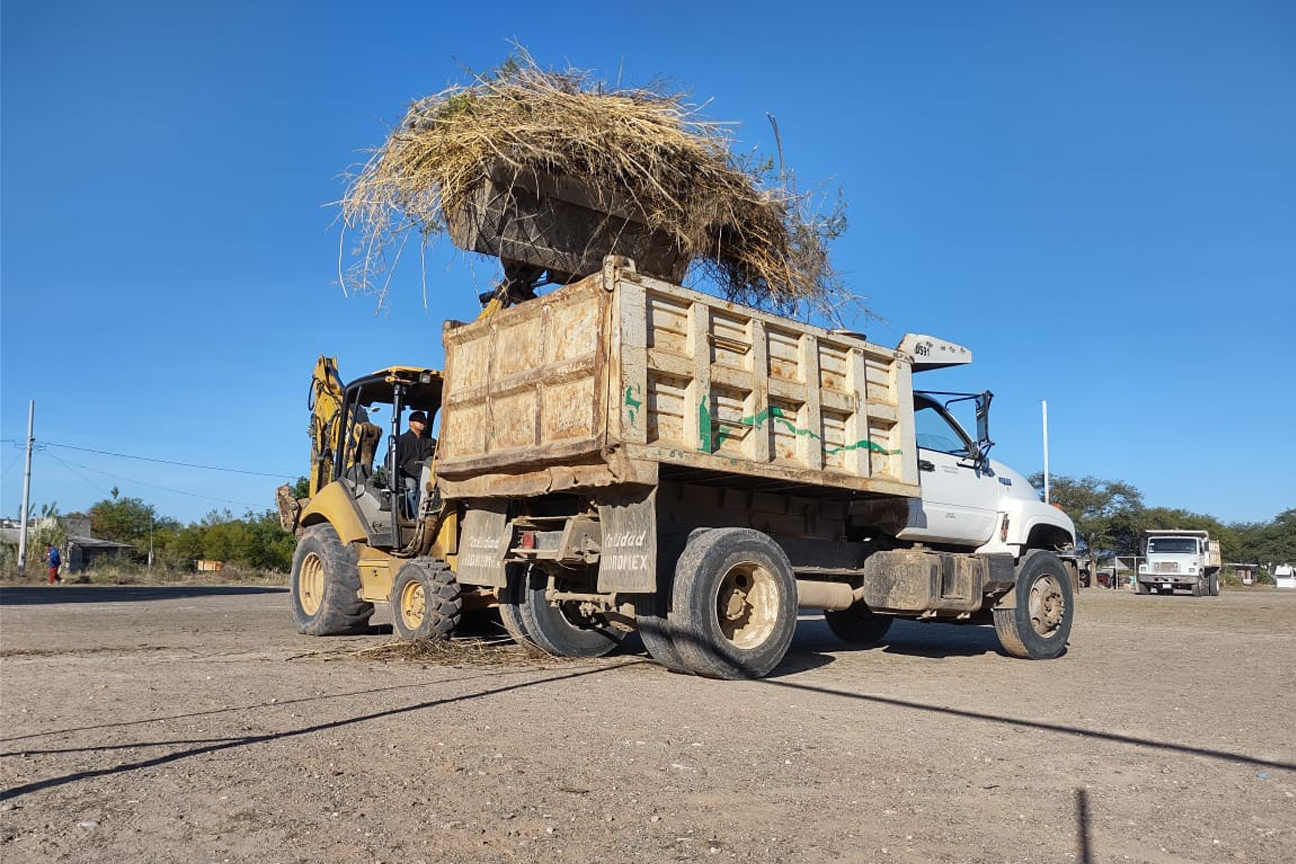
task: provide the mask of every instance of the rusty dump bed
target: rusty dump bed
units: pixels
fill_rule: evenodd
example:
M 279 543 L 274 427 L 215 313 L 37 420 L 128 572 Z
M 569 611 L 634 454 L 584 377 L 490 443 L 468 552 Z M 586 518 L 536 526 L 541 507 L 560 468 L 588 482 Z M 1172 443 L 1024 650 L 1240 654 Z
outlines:
M 864 493 L 915 498 L 919 493 L 914 445 L 910 359 L 900 352 L 723 301 L 645 276 L 610 259 L 600 273 L 472 324 L 447 324 L 444 334 L 446 369 L 437 473 L 447 497 L 520 497 L 630 483 L 652 485 L 662 477 L 718 481 L 772 491 L 798 491 L 836 498 Z

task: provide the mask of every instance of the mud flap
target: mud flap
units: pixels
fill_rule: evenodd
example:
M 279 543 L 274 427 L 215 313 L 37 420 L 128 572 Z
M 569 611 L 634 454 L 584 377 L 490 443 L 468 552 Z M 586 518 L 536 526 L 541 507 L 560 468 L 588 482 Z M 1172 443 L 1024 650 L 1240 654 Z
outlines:
M 471 501 L 463 519 L 456 573 L 457 580 L 461 584 L 502 588 L 506 586 L 507 579 L 504 559 L 508 551 L 512 533 L 507 517 L 508 501 L 489 500 Z
M 655 513 L 655 487 L 600 498 L 598 510 L 602 536 L 597 590 L 601 592 L 648 593 L 656 590 L 657 535 Z

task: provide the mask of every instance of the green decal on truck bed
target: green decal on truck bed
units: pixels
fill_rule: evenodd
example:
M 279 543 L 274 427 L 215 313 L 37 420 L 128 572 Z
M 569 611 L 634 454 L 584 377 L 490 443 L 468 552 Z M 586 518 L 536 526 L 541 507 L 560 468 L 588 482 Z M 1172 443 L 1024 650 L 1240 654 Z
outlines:
M 632 391 L 635 385 L 627 385 L 624 400 L 628 410 L 629 417 L 631 424 L 636 423 L 636 413 L 638 408 L 642 407 L 642 401 L 633 398 Z
M 772 420 L 797 436 L 805 436 L 817 440 L 822 440 L 820 435 L 809 429 L 797 427 L 793 421 L 777 406 L 768 406 L 752 417 L 740 418 L 734 423 L 758 429 Z M 710 400 L 704 400 L 699 406 L 699 450 L 706 453 L 715 453 L 729 434 L 723 427 L 717 427 L 706 407 Z M 900 453 L 899 449 L 889 450 L 865 438 L 850 444 L 826 447 L 825 452 L 830 455 L 846 451 L 864 449 L 884 455 L 894 455 Z

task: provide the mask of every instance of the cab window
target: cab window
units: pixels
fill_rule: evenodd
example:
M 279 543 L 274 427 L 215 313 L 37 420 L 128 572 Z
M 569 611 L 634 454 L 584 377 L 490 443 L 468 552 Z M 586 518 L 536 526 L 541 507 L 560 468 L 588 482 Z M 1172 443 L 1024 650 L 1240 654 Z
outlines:
M 937 410 L 932 404 L 920 404 L 916 406 L 915 417 L 916 442 L 919 447 L 962 457 L 969 457 L 969 452 L 967 442 L 946 417 Z

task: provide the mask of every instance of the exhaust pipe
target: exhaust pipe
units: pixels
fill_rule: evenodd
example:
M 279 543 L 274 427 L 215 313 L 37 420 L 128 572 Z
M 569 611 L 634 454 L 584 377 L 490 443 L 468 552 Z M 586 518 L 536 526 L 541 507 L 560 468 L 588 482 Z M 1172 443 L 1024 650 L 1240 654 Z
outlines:
M 796 580 L 799 607 L 803 609 L 815 609 L 837 611 L 846 609 L 863 598 L 863 588 L 853 588 L 847 583 L 816 580 L 801 580 Z

